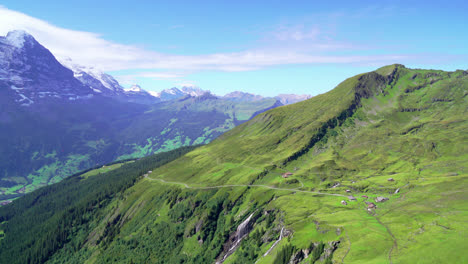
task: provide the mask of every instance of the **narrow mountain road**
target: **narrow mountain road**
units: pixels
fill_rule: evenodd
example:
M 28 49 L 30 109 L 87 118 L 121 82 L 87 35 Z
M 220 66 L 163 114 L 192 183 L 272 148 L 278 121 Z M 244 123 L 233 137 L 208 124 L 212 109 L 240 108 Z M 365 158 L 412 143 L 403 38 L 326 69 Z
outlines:
M 282 188 L 265 185 L 247 184 L 224 185 L 210 186 L 198 186 L 200 187 L 194 186 L 189 186 L 187 183 L 179 182 L 166 181 L 162 179 L 152 178 L 145 176 L 145 178 L 151 181 L 157 181 L 168 184 L 173 184 L 182 185 L 186 188 L 193 189 L 217 189 L 221 188 L 238 187 L 255 187 L 264 188 L 282 191 L 298 192 L 303 193 L 308 193 L 318 195 L 326 195 L 330 196 L 343 197 L 347 198 L 348 196 L 340 194 L 328 193 L 309 191 L 296 189 Z
M 379 224 L 383 226 L 386 230 L 388 234 L 389 234 L 393 241 L 392 241 L 393 243 L 388 255 L 389 263 L 391 264 L 393 263 L 392 260 L 391 256 L 394 249 L 396 249 L 398 246 L 397 241 L 395 237 L 388 226 L 381 221 L 376 215 L 373 215 L 373 216 Z

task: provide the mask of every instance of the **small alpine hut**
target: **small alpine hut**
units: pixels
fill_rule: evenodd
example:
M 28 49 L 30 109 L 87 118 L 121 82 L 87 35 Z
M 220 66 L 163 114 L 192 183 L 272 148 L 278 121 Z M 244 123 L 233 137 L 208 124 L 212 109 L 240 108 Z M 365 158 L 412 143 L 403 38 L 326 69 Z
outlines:
M 285 172 L 287 173 L 283 173 L 282 176 L 284 178 L 288 178 L 288 177 L 293 175 L 293 173 L 289 172 Z
M 389 198 L 383 197 L 378 197 L 374 199 L 376 200 L 374 201 L 379 202 L 384 202 L 388 200 L 389 200 Z
M 373 203 L 368 203 L 367 206 L 367 208 L 369 211 L 373 209 L 376 209 L 377 206 Z

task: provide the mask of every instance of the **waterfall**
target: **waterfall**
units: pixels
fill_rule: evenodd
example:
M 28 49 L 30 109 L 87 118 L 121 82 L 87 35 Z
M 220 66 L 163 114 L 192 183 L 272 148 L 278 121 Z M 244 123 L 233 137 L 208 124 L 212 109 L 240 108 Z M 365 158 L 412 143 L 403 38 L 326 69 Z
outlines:
M 281 228 L 279 239 L 276 241 L 275 242 L 270 248 L 263 256 L 267 256 L 277 244 L 281 241 L 283 237 L 283 233 L 284 227 L 282 227 L 282 230 Z
M 216 264 L 222 264 L 226 259 L 228 257 L 235 251 L 237 247 L 245 236 L 250 232 L 249 228 L 249 224 L 252 217 L 253 217 L 254 213 L 251 213 L 248 218 L 241 223 L 237 228 L 235 235 L 235 239 L 228 251 L 221 260 L 216 262 Z

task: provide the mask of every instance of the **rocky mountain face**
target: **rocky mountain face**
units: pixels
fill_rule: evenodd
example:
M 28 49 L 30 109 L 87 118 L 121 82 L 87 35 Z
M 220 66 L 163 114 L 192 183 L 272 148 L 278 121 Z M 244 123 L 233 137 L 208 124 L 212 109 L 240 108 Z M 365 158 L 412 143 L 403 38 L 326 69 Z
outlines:
M 98 94 L 98 93 L 75 78 L 72 71 L 62 66 L 48 50 L 41 45 L 30 35 L 23 31 L 14 31 L 9 33 L 6 37 L 0 37 L 0 84 L 3 88 L 1 91 L 4 95 L 10 97 L 18 104 L 24 106 L 29 106 L 37 102 L 41 102 L 49 100 L 66 100 L 70 101 L 82 99 L 90 98 Z
M 112 76 L 92 67 L 88 67 L 76 64 L 69 58 L 67 58 L 59 61 L 64 66 L 73 71 L 74 77 L 85 85 L 90 87 L 94 92 L 105 95 L 110 96 L 118 96 L 124 94 L 124 90 L 122 86 Z

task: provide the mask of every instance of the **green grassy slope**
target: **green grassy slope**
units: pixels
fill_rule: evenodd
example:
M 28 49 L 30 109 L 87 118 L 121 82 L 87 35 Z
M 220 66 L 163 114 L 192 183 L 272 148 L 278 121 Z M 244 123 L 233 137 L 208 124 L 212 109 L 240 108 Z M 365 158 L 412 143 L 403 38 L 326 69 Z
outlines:
M 196 150 L 154 172 L 152 177 L 187 183 L 191 186 L 212 186 L 228 184 L 258 184 L 279 187 L 347 195 L 346 189 L 358 198 L 357 202 L 349 201 L 347 206 L 339 204 L 343 197 L 320 197 L 303 193 L 291 193 L 269 203 L 271 207 L 283 211 L 285 224 L 295 232 L 290 243 L 304 248 L 306 241 L 335 240 L 342 241 L 332 260 L 338 264 L 343 257 L 347 263 L 379 263 L 396 262 L 413 263 L 450 262 L 466 257 L 466 247 L 462 242 L 467 231 L 463 223 L 467 221 L 466 184 L 468 157 L 468 98 L 468 73 L 463 71 L 453 72 L 408 69 L 398 65 L 393 65 L 348 79 L 330 92 L 300 103 L 275 109 L 263 114 L 225 134 L 211 144 Z M 389 201 L 377 204 L 378 210 L 368 212 L 360 195 L 390 197 Z M 288 180 L 278 175 L 287 171 L 295 173 Z M 323 226 L 328 231 L 322 234 L 316 230 Z M 330 188 L 339 182 L 339 187 Z M 399 194 L 393 194 L 400 187 Z
M 431 70 L 408 69 L 400 65 L 393 65 L 347 79 L 332 91 L 297 104 L 277 108 L 264 113 L 226 133 L 208 145 L 200 147 L 171 162 L 153 169 L 151 173 L 97 209 L 88 226 L 78 224 L 73 226 L 81 236 L 73 235 L 45 255 L 49 263 L 213 263 L 217 260 L 226 263 L 365 263 L 463 263 L 467 256 L 467 246 L 464 241 L 467 234 L 468 206 L 466 190 L 468 186 L 468 112 L 468 71 L 447 72 Z M 237 230 L 246 219 L 250 220 L 243 230 L 247 234 L 236 249 L 229 252 Z M 15 208 L 16 215 L 32 209 L 22 208 L 15 202 L 7 208 Z M 16 234 L 2 227 L 4 241 Z M 378 196 L 388 197 L 388 201 L 380 203 L 373 201 Z M 378 208 L 369 210 L 365 202 L 374 202 Z M 280 177 L 285 171 L 294 174 L 286 178 Z M 3 217 L 3 225 L 8 225 L 8 218 Z

